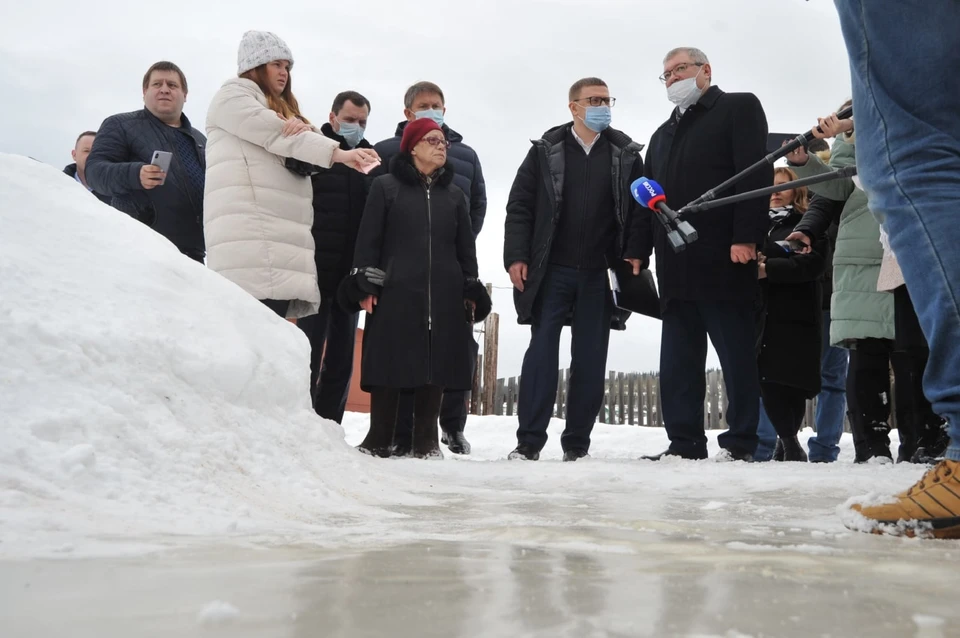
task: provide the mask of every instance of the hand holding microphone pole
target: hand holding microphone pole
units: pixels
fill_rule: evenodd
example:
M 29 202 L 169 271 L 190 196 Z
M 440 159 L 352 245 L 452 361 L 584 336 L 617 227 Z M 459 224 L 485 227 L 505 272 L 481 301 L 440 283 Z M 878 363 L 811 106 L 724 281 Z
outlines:
M 697 240 L 698 236 L 697 232 L 690 223 L 680 219 L 677 213 L 667 206 L 665 193 L 660 185 L 655 181 L 641 176 L 631 184 L 630 191 L 635 200 L 642 205 L 653 210 L 667 232 L 667 238 L 675 252 L 680 252 L 689 244 Z

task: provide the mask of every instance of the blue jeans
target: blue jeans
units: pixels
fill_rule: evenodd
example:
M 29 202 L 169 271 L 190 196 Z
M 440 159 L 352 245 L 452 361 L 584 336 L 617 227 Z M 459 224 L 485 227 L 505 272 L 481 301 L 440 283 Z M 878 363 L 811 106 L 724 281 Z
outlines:
M 809 458 L 811 462 L 832 462 L 837 460 L 840 449 L 838 445 L 843 432 L 846 403 L 846 396 L 845 392 L 849 353 L 846 349 L 831 346 L 829 337 L 830 327 L 830 311 L 826 309 L 823 313 L 823 337 L 821 359 L 821 391 L 817 399 L 816 416 L 816 435 L 808 440 Z
M 902 0 L 882 3 L 863 0 L 835 0 L 850 61 L 856 119 L 858 168 L 873 211 L 889 235 L 930 349 L 923 387 L 936 413 L 947 419 L 951 441 L 946 457 L 960 461 L 960 222 L 960 73 L 960 49 L 955 42 L 960 29 L 960 3 L 955 0 Z
M 753 456 L 755 462 L 761 462 L 770 461 L 773 456 L 778 436 L 765 410 L 761 398 L 760 405 L 760 413 L 757 431 L 758 443 L 756 450 Z
M 568 387 L 565 429 L 561 437 L 562 450 L 589 450 L 591 433 L 602 405 L 605 390 L 606 364 L 613 306 L 605 269 L 587 270 L 551 265 L 547 268 L 535 305 L 530 343 L 523 360 L 518 402 L 518 443 L 540 451 L 547 441 L 547 429 L 554 412 L 558 384 L 560 332 L 571 314 L 571 360 Z

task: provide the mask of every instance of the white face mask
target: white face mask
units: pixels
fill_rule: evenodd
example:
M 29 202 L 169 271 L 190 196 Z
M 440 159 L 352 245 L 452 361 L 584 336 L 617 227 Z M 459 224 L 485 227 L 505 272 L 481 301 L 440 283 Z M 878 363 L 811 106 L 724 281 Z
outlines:
M 667 96 L 670 101 L 682 109 L 688 108 L 697 102 L 702 95 L 702 91 L 697 85 L 697 79 L 699 76 L 700 70 L 696 76 L 675 82 L 671 86 L 667 87 Z

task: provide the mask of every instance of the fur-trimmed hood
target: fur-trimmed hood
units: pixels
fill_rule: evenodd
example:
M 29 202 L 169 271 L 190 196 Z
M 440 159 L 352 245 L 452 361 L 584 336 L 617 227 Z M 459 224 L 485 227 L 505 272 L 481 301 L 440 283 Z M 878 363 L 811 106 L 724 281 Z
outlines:
M 414 164 L 410 153 L 399 153 L 391 159 L 389 168 L 390 174 L 394 176 L 402 183 L 409 185 L 418 185 L 423 183 L 423 179 L 419 171 Z M 446 164 L 434 174 L 434 185 L 445 188 L 451 185 L 456 174 L 453 164 L 448 158 Z

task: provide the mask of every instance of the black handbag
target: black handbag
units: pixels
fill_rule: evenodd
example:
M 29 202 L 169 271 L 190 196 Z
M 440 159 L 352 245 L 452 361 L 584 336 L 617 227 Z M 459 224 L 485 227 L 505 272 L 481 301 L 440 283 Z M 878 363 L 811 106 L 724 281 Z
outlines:
M 642 269 L 639 275 L 634 275 L 631 264 L 621 260 L 608 270 L 614 305 L 618 308 L 657 319 L 661 319 L 660 300 L 653 274 L 649 269 Z

